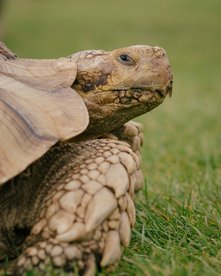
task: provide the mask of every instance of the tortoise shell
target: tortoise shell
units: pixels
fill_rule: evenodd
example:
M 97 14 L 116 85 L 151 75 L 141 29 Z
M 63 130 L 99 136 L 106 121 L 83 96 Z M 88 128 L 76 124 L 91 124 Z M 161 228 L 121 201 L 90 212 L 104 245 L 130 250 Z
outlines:
M 56 143 L 60 140 L 64 140 L 69 139 L 83 132 L 87 127 L 89 120 L 88 112 L 83 100 L 71 87 L 76 78 L 77 70 L 77 66 L 73 60 L 66 58 L 47 60 L 18 59 L 3 43 L 0 43 L 0 185 L 20 173 L 29 165 L 44 154 Z

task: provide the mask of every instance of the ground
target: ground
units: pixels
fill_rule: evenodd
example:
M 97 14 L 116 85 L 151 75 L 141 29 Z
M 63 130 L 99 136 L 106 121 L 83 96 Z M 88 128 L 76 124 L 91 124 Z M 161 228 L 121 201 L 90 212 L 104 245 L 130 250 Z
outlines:
M 16 6 L 16 0 L 10 0 L 5 9 L 3 38 L 7 45 L 21 56 L 32 57 L 57 57 L 81 50 L 97 48 L 112 49 L 133 44 L 143 44 L 158 45 L 167 49 L 174 72 L 174 93 L 172 99 L 167 99 L 165 103 L 154 111 L 139 118 L 145 127 L 145 142 L 143 150 L 143 170 L 146 179 L 145 187 L 137 196 L 137 221 L 130 247 L 126 250 L 118 268 L 111 275 L 152 275 L 221 275 L 221 136 L 220 109 L 221 95 L 220 91 L 221 81 L 221 54 L 220 18 L 221 4 L 219 0 L 201 0 L 137 1 L 89 1 L 36 1 L 20 0 L 20 4 Z M 98 275 L 106 275 L 104 271 Z

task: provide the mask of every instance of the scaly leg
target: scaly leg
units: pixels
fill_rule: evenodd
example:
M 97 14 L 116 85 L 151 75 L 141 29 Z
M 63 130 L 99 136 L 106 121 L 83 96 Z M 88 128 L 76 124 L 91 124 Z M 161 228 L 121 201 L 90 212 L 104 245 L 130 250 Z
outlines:
M 61 168 L 62 173 L 58 172 L 54 177 L 44 184 L 51 186 L 41 205 L 41 209 L 30 234 L 25 242 L 23 252 L 16 263 L 15 274 L 19 275 L 30 270 L 35 269 L 45 275 L 51 265 L 56 270 L 62 269 L 68 272 L 73 272 L 73 267 L 77 268 L 83 275 L 95 275 L 97 265 L 103 267 L 111 267 L 120 259 L 122 251 L 121 246 L 129 246 L 131 230 L 135 223 L 134 192 L 141 187 L 142 179 L 140 168 L 140 149 L 142 137 L 140 124 L 129 122 L 126 126 L 112 134 L 112 140 L 103 138 L 89 141 L 79 144 L 77 150 L 75 145 L 70 145 L 73 149 L 73 158 Z M 124 142 L 117 139 L 122 139 L 127 142 Z

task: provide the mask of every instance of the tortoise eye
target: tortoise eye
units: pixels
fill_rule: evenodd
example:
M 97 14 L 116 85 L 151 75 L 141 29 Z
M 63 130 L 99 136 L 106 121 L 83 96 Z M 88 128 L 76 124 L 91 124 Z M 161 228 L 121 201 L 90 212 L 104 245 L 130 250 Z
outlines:
M 121 54 L 117 59 L 121 64 L 131 66 L 135 64 L 135 61 L 127 54 Z

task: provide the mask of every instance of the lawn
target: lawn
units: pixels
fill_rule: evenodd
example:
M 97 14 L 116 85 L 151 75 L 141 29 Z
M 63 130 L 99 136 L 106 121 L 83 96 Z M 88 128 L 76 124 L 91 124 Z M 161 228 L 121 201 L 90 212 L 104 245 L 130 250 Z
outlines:
M 221 275 L 221 112 L 221 4 L 220 0 L 167 0 L 150 1 L 142 0 L 135 1 L 67 0 L 62 1 L 54 0 L 41 1 L 21 0 L 7 0 L 1 20 L 1 39 L 21 57 L 59 57 L 84 49 L 111 49 L 134 44 L 145 44 L 162 46 L 167 50 L 174 73 L 174 92 L 172 98 L 166 100 L 164 104 L 155 110 L 137 119 L 145 125 L 145 143 L 143 149 L 143 170 L 145 177 L 145 186 L 137 197 L 137 221 L 130 246 L 125 251 L 119 266 L 112 274 L 103 272 L 98 275 L 175 275 Z

